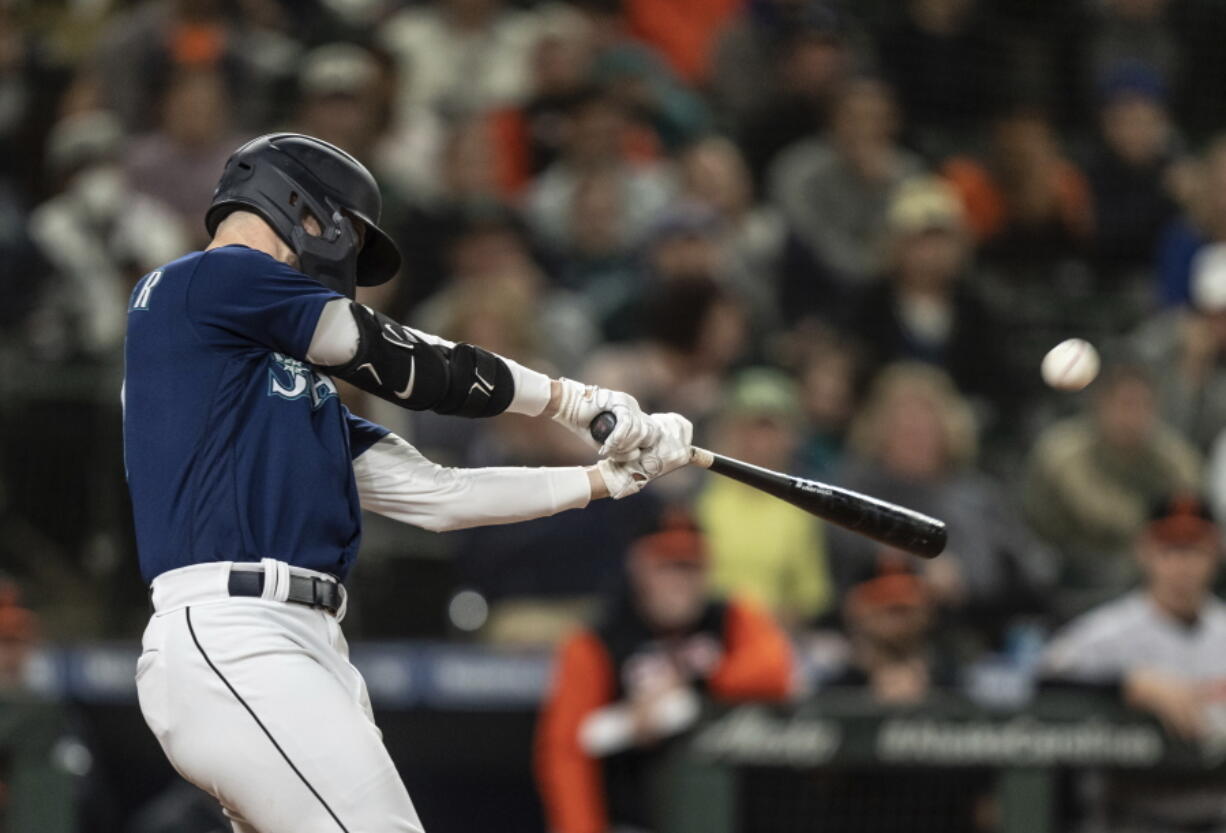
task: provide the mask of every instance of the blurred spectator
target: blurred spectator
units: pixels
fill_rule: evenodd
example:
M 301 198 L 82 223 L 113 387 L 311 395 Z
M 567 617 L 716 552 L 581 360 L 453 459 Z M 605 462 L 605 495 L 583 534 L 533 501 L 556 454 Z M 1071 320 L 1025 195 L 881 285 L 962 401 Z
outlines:
M 527 94 L 529 59 L 540 26 L 539 13 L 511 8 L 504 0 L 441 0 L 435 3 L 407 7 L 395 14 L 379 29 L 380 44 L 398 59 L 402 75 L 398 113 L 409 114 L 421 103 L 454 115 L 472 115 L 495 106 L 517 103 Z
M 948 524 L 948 546 L 941 558 L 925 563 L 925 576 L 934 599 L 973 643 L 991 643 L 1015 614 L 1042 610 L 1055 576 L 1053 557 L 1024 524 L 1002 485 L 974 467 L 977 433 L 970 408 L 946 374 L 931 366 L 904 363 L 888 367 L 879 374 L 850 430 L 845 468 L 838 481 L 842 486 L 940 518 Z M 886 547 L 833 526 L 828 533 L 832 566 L 842 588 L 879 560 Z
M 999 88 L 1000 80 L 993 77 L 992 69 L 998 59 L 994 49 L 996 37 L 981 11 L 979 0 L 907 0 L 902 20 L 878 34 L 878 50 L 884 73 L 897 91 L 911 145 L 933 156 L 943 156 L 958 150 L 966 150 L 974 130 L 985 115 L 993 92 Z
M 710 477 L 695 502 L 700 522 L 710 536 L 713 585 L 727 593 L 750 596 L 773 611 L 785 623 L 795 626 L 810 624 L 835 601 L 826 562 L 825 538 L 822 526 L 807 513 L 769 495 L 728 478 Z M 790 471 L 797 451 L 801 417 L 796 386 L 784 373 L 761 368 L 743 371 L 732 382 L 716 428 L 714 447 L 735 458 L 776 471 Z
M 727 23 L 740 9 L 744 0 L 623 0 L 629 30 L 636 36 L 657 48 L 668 60 L 674 72 L 690 85 L 698 85 L 706 81 L 716 40 Z
M 1126 64 L 1142 64 L 1151 68 L 1157 75 L 1160 83 L 1168 87 L 1178 81 L 1180 53 L 1177 36 L 1168 14 L 1170 0 L 1104 0 L 1095 6 L 1097 15 L 1082 53 L 1086 59 L 1087 87 L 1092 88 L 1100 83 L 1119 67 Z
M 700 275 L 682 275 L 659 283 L 648 290 L 642 318 L 647 330 L 641 340 L 621 345 L 610 345 L 593 352 L 580 378 L 632 394 L 648 412 L 681 412 L 700 426 L 718 408 L 724 376 L 745 349 L 746 320 L 744 311 L 735 297 L 712 278 Z M 680 244 L 677 248 L 683 256 L 689 253 Z
M 1103 80 L 1099 88 L 1099 138 L 1087 162 L 1086 171 L 1093 197 L 1095 222 L 1094 261 L 1102 277 L 1108 279 L 1108 286 L 1115 285 L 1119 279 L 1142 277 L 1146 285 L 1152 282 L 1151 272 L 1159 235 L 1175 215 L 1176 205 L 1169 191 L 1171 167 L 1176 157 L 1177 142 L 1167 109 L 1166 90 L 1154 73 L 1144 67 L 1125 67 Z
M 112 19 L 98 41 L 95 58 L 82 68 L 87 76 L 79 82 L 100 85 L 101 100 L 94 103 L 117 111 L 127 131 L 136 132 L 154 129 L 162 119 L 157 102 L 164 79 L 192 72 L 217 73 L 244 95 L 235 103 L 237 120 L 252 130 L 288 114 L 282 105 L 292 87 L 293 75 L 302 50 L 300 42 L 318 11 L 291 8 L 277 0 L 172 0 L 131 4 Z
M 1065 155 L 1049 120 L 1037 111 L 1024 108 L 1010 111 L 991 122 L 991 151 L 985 163 L 966 156 L 953 157 L 943 165 L 942 173 L 950 179 L 966 204 L 970 226 L 983 247 L 984 254 L 1011 273 L 1024 277 L 1045 277 L 1044 271 L 1056 262 L 1081 253 L 1093 229 L 1092 205 L 1088 185 L 1083 175 Z
M 671 177 L 663 167 L 647 161 L 631 159 L 623 142 L 633 130 L 625 107 L 607 90 L 595 86 L 574 98 L 569 113 L 569 136 L 562 155 L 533 182 L 525 196 L 525 211 L 532 225 L 543 241 L 561 252 L 574 247 L 575 240 L 570 220 L 577 192 L 590 175 L 608 173 L 617 184 L 619 192 L 617 222 L 619 237 L 625 241 L 637 241 L 669 203 L 673 192 Z
M 233 130 L 230 94 L 223 77 L 217 70 L 181 70 L 168 79 L 160 99 L 160 125 L 153 131 L 132 140 L 126 151 L 125 168 L 134 189 L 159 200 L 172 208 L 193 238 L 199 241 L 206 239 L 202 218 L 211 200 L 218 171 L 240 143 Z
M 506 356 L 530 362 L 543 359 L 548 365 L 572 376 L 597 336 L 586 314 L 571 293 L 559 289 L 547 290 L 545 279 L 534 260 L 523 229 L 510 213 L 493 208 L 486 211 L 474 210 L 461 220 L 449 242 L 451 275 L 442 289 L 421 306 L 413 320 L 424 329 L 458 341 L 475 343 Z
M 834 290 L 845 293 L 867 283 L 882 270 L 887 208 L 899 184 L 922 168 L 919 158 L 896 143 L 898 120 L 891 88 L 876 79 L 860 78 L 844 85 L 833 102 L 829 135 L 799 142 L 781 153 L 771 167 L 769 193 L 771 201 L 779 208 L 811 265 L 787 276 L 797 287 L 784 290 L 784 304 L 796 295 L 804 299 L 805 312 L 816 303 L 812 284 L 820 274 L 830 277 Z M 792 315 L 803 311 L 792 307 Z
M 591 69 L 593 82 L 607 89 L 617 102 L 638 121 L 653 128 L 656 136 L 666 148 L 675 149 L 698 137 L 706 127 L 709 117 L 705 102 L 680 80 L 656 52 L 630 35 L 621 0 L 575 0 L 591 28 L 594 51 Z M 703 4 L 710 8 L 715 4 L 708 0 Z M 653 8 L 662 4 L 651 2 Z
M 887 560 L 848 589 L 843 604 L 843 613 L 851 652 L 844 670 L 823 681 L 824 686 L 865 688 L 875 702 L 890 704 L 914 704 L 926 700 L 932 689 L 952 689 L 958 684 L 957 667 L 948 657 L 942 656 L 931 637 L 936 620 L 936 606 L 922 577 L 907 569 L 901 555 L 896 561 Z
M 1000 340 L 1001 324 L 981 299 L 973 280 L 973 247 L 958 196 L 945 181 L 931 176 L 905 181 L 891 202 L 887 214 L 889 270 L 886 280 L 867 289 L 852 315 L 849 331 L 855 335 L 868 361 L 868 375 L 883 364 L 905 359 L 935 364 L 950 374 L 962 392 L 990 398 L 997 405 L 1013 393 L 1015 386 L 1007 371 Z
M 736 135 L 756 181 L 761 182 L 778 151 L 799 140 L 818 133 L 826 127 L 828 99 L 845 76 L 851 62 L 846 17 L 835 4 L 817 0 L 749 0 L 741 14 L 720 36 L 713 59 L 712 93 L 724 123 Z
M 0 578 L 0 694 L 10 694 L 29 689 L 31 684 L 30 675 L 30 664 L 38 637 L 38 623 L 35 614 L 21 605 L 17 585 Z
M 752 305 L 754 322 L 761 329 L 770 330 L 780 317 L 778 306 L 778 277 L 786 230 L 779 213 L 769 206 L 755 202 L 754 185 L 739 149 L 729 139 L 711 137 L 691 145 L 679 159 L 682 192 L 685 198 L 700 202 L 717 212 L 721 221 L 720 243 L 726 275 L 737 290 Z
M 1151 369 L 1157 390 L 1159 410 L 1164 419 L 1201 450 L 1206 452 L 1226 423 L 1226 243 L 1203 247 L 1194 259 L 1190 306 L 1168 310 L 1152 317 L 1144 323 L 1134 339 L 1137 351 Z
M 857 407 L 862 363 L 860 356 L 848 339 L 828 331 L 807 332 L 801 329 L 807 350 L 800 360 L 801 407 L 805 418 L 805 432 L 797 456 L 801 472 L 820 479 L 828 479 L 838 470 L 842 458 L 846 431 Z
M 1212 584 L 1220 563 L 1220 533 L 1203 503 L 1192 493 L 1172 493 L 1155 502 L 1135 541 L 1135 555 L 1143 577 L 1142 587 L 1082 615 L 1054 637 L 1044 659 L 1044 675 L 1049 684 L 1108 696 L 1158 717 L 1171 735 L 1190 741 L 1207 741 L 1220 733 L 1226 705 L 1226 605 L 1212 594 Z M 1096 803 L 1102 829 L 1130 833 L 1144 831 L 1219 830 L 1226 810 L 1226 781 L 1220 773 L 1160 772 L 1134 773 L 1111 771 Z
M 698 717 L 702 693 L 724 701 L 783 700 L 793 689 L 793 660 L 786 634 L 764 613 L 741 600 L 715 601 L 708 594 L 704 536 L 691 529 L 676 526 L 639 539 L 630 550 L 623 589 L 609 597 L 601 624 L 574 633 L 559 649 L 552 691 L 543 707 L 536 738 L 536 773 L 550 829 L 559 833 L 602 833 L 611 829 L 658 829 L 648 781 L 669 750 L 668 741 L 691 726 Z
M 1226 242 L 1226 136 L 1220 136 L 1211 142 L 1180 180 L 1184 214 L 1165 230 L 1159 242 L 1158 261 L 1160 298 L 1167 305 L 1183 304 L 1189 300 L 1192 265 L 1199 249 L 1211 243 Z
M 388 196 L 399 202 L 426 203 L 438 192 L 439 169 L 446 133 L 441 121 L 429 108 L 418 108 L 407 118 L 391 123 L 388 74 L 377 56 L 368 50 L 352 44 L 335 43 L 316 48 L 304 57 L 299 76 L 300 98 L 297 117 L 299 130 L 334 144 L 352 154 L 369 166 L 384 189 L 384 224 L 394 229 L 405 220 L 395 211 L 389 213 Z
M 1121 592 L 1135 580 L 1136 571 L 1128 550 L 1145 521 L 1147 505 L 1174 490 L 1195 488 L 1200 481 L 1201 457 L 1185 439 L 1158 417 L 1155 386 L 1151 376 L 1137 365 L 1119 364 L 1109 368 L 1096 383 L 1086 413 L 1049 425 L 1038 438 L 1031 453 L 1023 496 L 1026 513 L 1035 529 L 1058 548 L 1063 558 L 1059 603 L 1065 614 L 1083 610 L 1089 605 Z
M 41 350 L 53 354 L 79 350 L 89 355 L 108 355 L 120 345 L 124 334 L 127 297 L 135 281 L 145 273 L 185 253 L 190 237 L 169 207 L 156 198 L 137 192 L 119 162 L 124 138 L 118 119 L 108 112 L 96 111 L 70 115 L 57 124 L 48 140 L 48 167 L 57 192 L 32 213 L 28 230 L 43 259 L 51 265 L 57 279 L 52 297 L 42 299 L 49 307 L 36 343 Z M 60 321 L 59 344 L 53 344 L 52 321 Z M 200 223 L 204 206 L 192 221 Z

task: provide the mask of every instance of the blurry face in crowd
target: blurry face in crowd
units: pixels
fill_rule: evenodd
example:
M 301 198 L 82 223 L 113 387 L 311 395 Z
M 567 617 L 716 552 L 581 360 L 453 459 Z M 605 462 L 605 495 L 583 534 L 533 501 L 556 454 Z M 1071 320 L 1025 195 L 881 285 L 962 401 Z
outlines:
M 897 250 L 899 275 L 905 285 L 917 290 L 939 290 L 947 288 L 960 273 L 966 257 L 966 246 L 962 235 L 947 229 L 936 228 L 906 235 L 900 241 Z
M 1172 615 L 1187 620 L 1195 619 L 1208 595 L 1219 563 L 1219 551 L 1216 530 L 1213 529 L 1196 541 L 1180 545 L 1165 541 L 1144 533 L 1138 547 L 1138 557 L 1146 579 L 1146 585 L 1151 596 L 1162 608 Z
M 444 4 L 452 19 L 461 23 L 470 25 L 482 22 L 498 9 L 501 4 L 501 0 L 444 0 Z
M 747 336 L 747 326 L 744 309 L 734 299 L 726 298 L 712 304 L 703 321 L 696 342 L 693 359 L 704 369 L 719 373 L 725 371 L 743 352 Z
M 1226 144 L 1214 149 L 1207 157 L 1202 167 L 1199 185 L 1206 211 L 1206 218 L 1217 240 L 1226 240 Z
M 583 83 L 590 61 L 590 53 L 582 39 L 547 35 L 538 41 L 532 56 L 532 66 L 535 94 L 540 95 L 560 94 L 577 88 Z
M 623 231 L 623 195 L 617 178 L 611 171 L 595 171 L 582 178 L 575 189 L 570 217 L 572 241 L 579 252 L 591 256 L 615 255 L 626 247 Z
M 722 142 L 703 142 L 691 149 L 681 159 L 681 171 L 686 192 L 698 200 L 726 215 L 737 216 L 752 203 L 752 187 L 747 169 L 735 146 Z
M 726 435 L 724 442 L 732 455 L 752 464 L 778 470 L 788 468 L 792 460 L 798 441 L 795 428 L 784 417 L 768 414 L 747 414 L 733 416 L 727 421 L 724 431 Z
M 997 163 L 1007 175 L 1024 176 L 1036 166 L 1046 163 L 1059 155 L 1058 146 L 1046 120 L 1035 114 L 1019 114 L 996 121 L 992 130 Z
M 452 253 L 453 270 L 457 277 L 468 280 L 518 275 L 531 270 L 529 256 L 518 236 L 510 231 L 497 228 L 475 230 L 461 237 L 454 245 Z
M 662 631 L 676 630 L 692 625 L 701 615 L 706 600 L 706 568 L 700 564 L 692 562 L 663 560 L 637 551 L 630 559 L 630 574 L 639 610 L 651 626 Z
M 888 604 L 851 604 L 848 611 L 849 621 L 853 634 L 865 640 L 872 646 L 891 654 L 907 653 L 919 647 L 925 638 L 930 622 L 931 615 L 927 604 L 896 602 Z
M 1105 140 L 1115 153 L 1127 163 L 1137 166 L 1151 164 L 1161 159 L 1166 151 L 1170 138 L 1170 123 L 1165 109 L 1153 99 L 1141 96 L 1129 96 L 1112 103 L 1102 110 L 1101 125 Z
M 938 406 L 927 396 L 917 390 L 902 389 L 895 393 L 884 406 L 881 418 L 880 462 L 895 475 L 910 480 L 923 480 L 941 476 L 948 464 L 948 452 L 945 439 L 945 431 Z
M 709 276 L 718 273 L 720 264 L 720 251 L 717 243 L 712 237 L 698 233 L 688 234 L 683 233 L 670 236 L 655 243 L 650 250 L 648 259 L 654 273 L 667 279 L 695 276 Z
M 163 124 L 165 132 L 178 143 L 190 147 L 199 147 L 211 144 L 223 137 L 229 128 L 229 100 L 223 80 L 219 73 L 207 71 L 191 71 L 184 73 L 171 84 L 163 101 Z
M 303 131 L 329 142 L 359 157 L 365 156 L 377 137 L 379 126 L 379 109 L 374 90 L 366 90 L 348 94 L 333 94 L 314 97 L 305 102 L 302 114 Z
M 843 427 L 851 417 L 854 407 L 854 379 L 855 365 L 851 354 L 844 350 L 820 350 L 809 360 L 802 375 L 802 404 L 811 424 L 820 430 L 837 430 Z
M 840 42 L 832 38 L 823 36 L 805 36 L 792 43 L 782 58 L 780 66 L 780 87 L 807 101 L 819 102 L 829 94 L 832 88 L 843 76 L 846 63 L 846 50 Z
M 570 128 L 571 132 L 568 153 L 574 163 L 583 166 L 594 166 L 611 163 L 620 157 L 620 144 L 625 124 L 625 118 L 619 105 L 609 99 L 596 99 L 586 103 L 573 114 Z
M 495 163 L 496 154 L 492 150 L 489 136 L 484 124 L 479 121 L 472 121 L 455 126 L 449 137 L 444 157 L 443 178 L 452 196 L 459 198 L 490 195 L 497 192 L 497 177 Z
M 871 80 L 861 80 L 852 83 L 837 100 L 832 116 L 832 126 L 837 143 L 845 149 L 855 149 L 865 145 L 879 145 L 891 142 L 897 127 L 897 122 L 893 98 L 886 86 L 879 82 Z
M 1096 419 L 1102 436 L 1110 445 L 1122 450 L 1133 449 L 1144 443 L 1153 429 L 1156 419 L 1154 395 L 1150 385 L 1141 378 L 1125 377 L 1115 381 L 1110 387 L 1100 393 L 1096 406 Z

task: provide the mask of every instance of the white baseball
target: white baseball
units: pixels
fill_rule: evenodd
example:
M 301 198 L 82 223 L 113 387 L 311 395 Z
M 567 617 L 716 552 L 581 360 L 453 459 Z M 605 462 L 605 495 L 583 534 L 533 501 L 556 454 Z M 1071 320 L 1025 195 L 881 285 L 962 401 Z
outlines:
M 1093 381 L 1099 371 L 1101 363 L 1098 352 L 1094 346 L 1084 339 L 1072 338 L 1059 343 L 1046 354 L 1041 365 L 1041 376 L 1050 387 L 1066 391 L 1075 391 L 1083 389 Z

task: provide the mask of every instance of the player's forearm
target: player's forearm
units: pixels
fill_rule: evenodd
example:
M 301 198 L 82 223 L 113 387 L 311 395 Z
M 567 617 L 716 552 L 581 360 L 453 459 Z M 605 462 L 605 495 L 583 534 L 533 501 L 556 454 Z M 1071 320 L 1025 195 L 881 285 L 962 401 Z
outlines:
M 428 461 L 419 451 L 399 437 L 387 435 L 354 461 L 354 471 L 363 508 L 413 525 L 439 531 L 528 520 L 587 505 L 593 499 L 606 496 L 608 492 L 595 468 L 567 467 L 542 468 L 512 467 L 469 469 L 446 468 Z

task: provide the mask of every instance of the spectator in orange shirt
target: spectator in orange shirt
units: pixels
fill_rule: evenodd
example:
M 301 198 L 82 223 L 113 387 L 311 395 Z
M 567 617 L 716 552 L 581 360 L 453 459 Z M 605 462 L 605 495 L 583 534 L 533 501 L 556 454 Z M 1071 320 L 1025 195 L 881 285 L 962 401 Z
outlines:
M 618 828 L 653 829 L 645 780 L 671 740 L 692 725 L 698 716 L 702 694 L 726 701 L 784 699 L 792 690 L 793 660 L 787 636 L 765 613 L 742 602 L 712 600 L 706 587 L 707 555 L 702 535 L 689 526 L 666 529 L 639 539 L 631 548 L 623 591 L 610 598 L 602 624 L 573 634 L 560 648 L 553 687 L 537 727 L 536 772 L 550 830 L 556 833 L 602 833 Z
M 959 192 L 966 207 L 969 226 L 982 245 L 985 257 L 1034 273 L 1050 266 L 1052 261 L 1080 253 L 1093 231 L 1092 201 L 1086 178 L 1065 154 L 1048 119 L 1034 109 L 1018 108 L 997 117 L 991 125 L 991 149 L 986 163 L 963 155 L 946 161 L 942 171 Z

